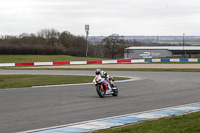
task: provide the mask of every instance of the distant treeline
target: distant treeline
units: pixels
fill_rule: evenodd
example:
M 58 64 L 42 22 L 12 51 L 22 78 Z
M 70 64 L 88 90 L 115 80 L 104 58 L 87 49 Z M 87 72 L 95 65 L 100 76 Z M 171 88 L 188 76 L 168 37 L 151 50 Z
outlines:
M 60 33 L 60 32 L 54 29 L 45 29 L 41 30 L 36 34 L 30 33 L 32 34 L 24 33 L 23 33 L 17 36 L 11 36 L 9 35 L 1 36 L 0 41 L 0 54 L 38 54 L 42 55 L 57 54 L 64 54 L 80 56 L 84 56 L 86 40 L 85 41 L 84 37 L 72 35 L 70 32 L 65 31 Z
M 45 29 L 38 31 L 36 34 L 32 33 L 31 34 L 25 33 L 16 36 L 6 35 L 0 37 L 0 55 L 4 54 L 29 55 L 27 54 L 36 55 L 61 55 L 82 56 L 86 56 L 86 40 L 84 36 L 76 36 L 67 31 L 60 32 L 55 29 Z M 130 46 L 134 46 L 132 45 L 139 46 L 140 44 L 141 43 L 133 40 L 131 41 L 127 41 L 123 39 L 123 36 L 119 36 L 118 34 L 114 34 L 104 38 L 101 42 L 93 44 L 89 42 L 88 45 L 89 49 L 88 50 L 88 56 L 93 57 L 117 58 L 123 58 L 124 54 L 124 48 Z
M 42 29 L 35 34 L 33 33 L 29 34 L 27 33 L 23 33 L 19 35 L 15 36 L 8 35 L 0 36 L 0 55 L 10 54 L 11 55 L 67 55 L 83 57 L 86 56 L 86 46 L 87 42 L 84 36 L 78 36 L 74 35 L 67 31 L 60 32 L 55 29 Z M 91 57 L 115 58 L 123 58 L 124 56 L 124 50 L 126 47 L 135 46 L 161 46 L 178 45 L 182 45 L 181 43 L 179 44 L 164 43 L 154 42 L 147 40 L 140 41 L 132 39 L 123 39 L 126 37 L 116 34 L 112 34 L 112 35 L 105 37 L 101 38 L 101 41 L 88 41 L 88 56 Z M 189 44 L 184 44 L 187 45 Z

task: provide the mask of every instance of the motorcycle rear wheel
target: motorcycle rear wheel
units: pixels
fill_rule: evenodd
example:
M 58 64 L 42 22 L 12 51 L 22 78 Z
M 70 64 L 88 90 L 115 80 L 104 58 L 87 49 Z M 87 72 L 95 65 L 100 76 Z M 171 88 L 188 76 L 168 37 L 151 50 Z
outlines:
M 104 88 L 102 91 L 100 86 L 97 86 L 96 89 L 98 95 L 102 98 L 104 98 L 106 93 L 106 90 Z

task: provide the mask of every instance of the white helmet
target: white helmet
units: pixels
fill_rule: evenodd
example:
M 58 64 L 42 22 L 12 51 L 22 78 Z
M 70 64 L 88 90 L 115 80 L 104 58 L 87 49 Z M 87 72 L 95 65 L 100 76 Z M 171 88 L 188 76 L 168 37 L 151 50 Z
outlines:
M 103 76 L 107 76 L 107 73 L 105 71 L 101 71 L 101 75 Z

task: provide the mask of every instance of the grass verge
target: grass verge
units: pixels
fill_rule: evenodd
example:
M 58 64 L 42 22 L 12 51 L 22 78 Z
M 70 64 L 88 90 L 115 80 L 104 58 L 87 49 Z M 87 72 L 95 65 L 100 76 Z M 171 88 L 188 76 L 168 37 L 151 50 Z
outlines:
M 64 55 L 0 55 L 0 63 L 18 63 L 35 62 L 57 62 L 74 61 L 90 61 L 107 60 L 111 60 L 113 59 L 103 58 L 99 58 L 83 57 L 79 57 Z M 152 63 L 156 63 L 160 64 L 158 63 L 165 64 L 184 64 L 193 63 L 197 64 L 200 63 L 200 62 L 149 62 Z M 117 60 L 116 58 L 115 60 Z
M 156 120 L 152 120 L 139 123 L 132 125 L 126 126 L 124 127 L 111 129 L 103 130 L 95 132 L 96 133 L 200 133 L 200 112 L 195 112 L 197 113 L 193 113 L 185 115 L 178 116 L 172 117 L 163 118 Z
M 86 76 L 68 75 L 0 75 L 0 89 L 11 88 L 28 87 L 34 86 L 49 85 L 67 84 L 85 83 L 89 83 L 93 81 L 94 76 Z M 115 80 L 122 80 L 127 79 L 129 78 L 115 77 Z
M 90 61 L 103 60 L 107 60 L 109 59 L 101 58 L 95 58 L 79 57 L 63 55 L 0 55 L 0 63 L 18 63 L 35 62 L 60 62 L 64 61 L 62 62 L 69 61 Z

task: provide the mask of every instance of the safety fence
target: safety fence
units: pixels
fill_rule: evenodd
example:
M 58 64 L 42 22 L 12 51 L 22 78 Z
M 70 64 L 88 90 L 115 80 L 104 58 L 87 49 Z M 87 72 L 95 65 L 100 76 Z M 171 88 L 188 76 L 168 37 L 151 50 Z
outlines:
M 5 67 L 22 66 L 42 66 L 59 65 L 75 65 L 92 64 L 110 64 L 127 63 L 143 63 L 148 62 L 146 63 L 151 62 L 200 62 L 200 59 L 198 58 L 181 58 L 179 59 L 170 58 L 166 59 L 135 59 L 119 60 L 110 60 L 94 61 L 75 61 L 59 62 L 39 62 L 23 63 L 0 63 L 0 67 Z

